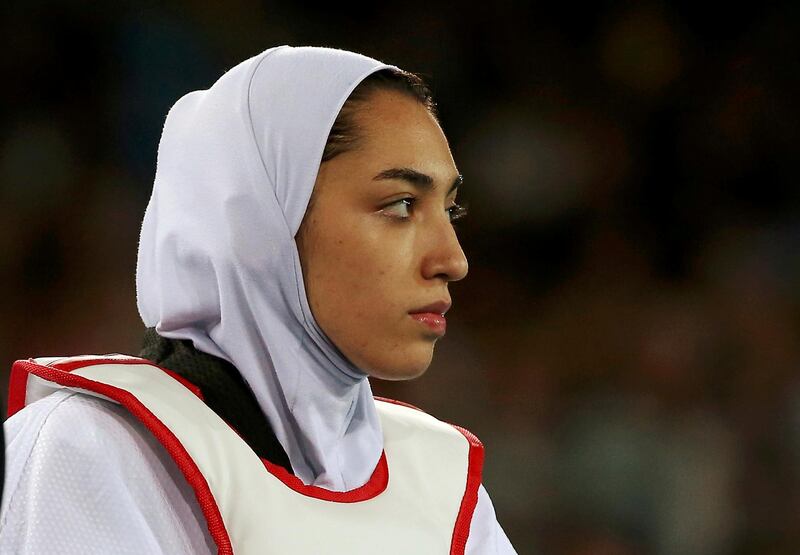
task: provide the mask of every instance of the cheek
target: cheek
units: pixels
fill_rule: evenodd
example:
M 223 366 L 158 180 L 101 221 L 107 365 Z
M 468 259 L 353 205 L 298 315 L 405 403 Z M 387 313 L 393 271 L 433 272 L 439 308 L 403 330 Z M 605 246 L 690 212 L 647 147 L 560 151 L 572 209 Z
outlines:
M 373 221 L 362 225 L 339 226 L 341 232 L 318 238 L 315 246 L 316 254 L 309 277 L 309 300 L 318 322 L 335 342 L 364 342 L 368 338 L 377 339 L 382 330 L 387 330 L 405 317 L 410 294 L 414 284 L 413 246 L 410 239 L 395 230 L 387 231 L 384 221 L 377 224 Z
M 318 235 L 313 241 L 313 253 L 309 253 L 306 284 L 311 307 L 318 324 L 345 356 L 358 367 L 373 376 L 400 379 L 415 377 L 425 370 L 430 363 L 433 342 L 419 332 L 408 316 L 408 311 L 420 300 L 421 279 L 418 255 L 421 247 L 416 244 L 413 229 L 374 219 L 363 222 L 357 219 L 326 228 L 336 230 L 335 234 Z

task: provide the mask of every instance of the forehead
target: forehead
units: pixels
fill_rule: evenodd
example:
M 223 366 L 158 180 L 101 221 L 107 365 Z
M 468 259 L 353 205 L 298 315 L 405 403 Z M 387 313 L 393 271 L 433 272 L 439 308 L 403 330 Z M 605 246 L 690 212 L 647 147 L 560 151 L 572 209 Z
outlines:
M 399 92 L 379 90 L 372 94 L 356 111 L 354 118 L 359 136 L 359 145 L 356 150 L 362 154 L 363 163 L 383 165 L 390 163 L 394 165 L 400 164 L 430 171 L 445 172 L 449 174 L 457 173 L 447 140 L 440 126 L 433 116 L 423 104 L 412 98 Z

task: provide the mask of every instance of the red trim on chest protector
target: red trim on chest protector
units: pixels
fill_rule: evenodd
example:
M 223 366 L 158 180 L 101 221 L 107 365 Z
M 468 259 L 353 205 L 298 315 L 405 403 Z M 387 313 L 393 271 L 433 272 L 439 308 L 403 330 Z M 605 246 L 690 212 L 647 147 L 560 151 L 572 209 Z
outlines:
M 355 489 L 344 491 L 329 490 L 318 486 L 304 484 L 299 478 L 290 473 L 283 467 L 272 463 L 266 459 L 261 459 L 268 472 L 278 479 L 287 487 L 300 494 L 325 501 L 341 503 L 354 503 L 369 500 L 384 492 L 388 484 L 389 474 L 385 451 L 382 451 L 381 456 L 369 480 L 363 485 Z
M 166 368 L 159 366 L 151 361 L 146 359 L 135 357 L 117 358 L 101 357 L 95 358 L 73 359 L 60 359 L 47 364 L 50 366 L 69 372 L 79 368 L 102 364 L 144 364 L 158 368 L 180 383 L 200 399 L 204 400 L 202 393 L 199 387 L 178 374 Z
M 82 366 L 75 364 L 65 364 L 69 370 L 39 364 L 32 361 L 16 361 L 11 372 L 16 372 L 35 375 L 44 379 L 64 386 L 77 388 L 98 393 L 116 401 L 130 411 L 137 419 L 141 421 L 166 449 L 181 471 L 192 488 L 206 520 L 209 532 L 217 546 L 219 555 L 233 555 L 232 545 L 217 505 L 207 482 L 194 461 L 174 434 L 132 394 L 126 390 L 91 380 L 70 372 Z M 128 359 L 91 359 L 83 366 L 105 363 L 113 364 L 120 363 L 137 364 L 148 361 Z M 20 382 L 21 378 L 17 377 L 16 382 Z
M 199 399 L 204 400 L 201 389 L 173 371 L 159 366 L 148 360 L 134 357 L 118 358 L 102 357 L 66 358 L 53 360 L 46 366 L 53 367 L 66 372 L 71 372 L 78 368 L 102 364 L 145 364 L 159 368 L 192 392 Z M 13 364 L 9 380 L 7 418 L 24 408 L 26 404 L 28 371 L 17 367 L 18 363 L 25 362 L 41 366 L 31 358 L 26 361 L 17 361 Z
M 478 500 L 478 491 L 481 484 L 484 458 L 484 447 L 478 438 L 469 431 L 459 426 L 450 424 L 454 428 L 464 435 L 469 444 L 468 466 L 467 479 L 465 488 L 452 537 L 450 555 L 463 555 L 469 535 L 472 517 Z M 423 410 L 411 404 L 387 398 L 375 396 L 375 399 L 389 403 L 407 407 L 423 412 Z
M 7 417 L 10 417 L 25 407 L 28 373 L 18 364 L 23 361 L 16 361 L 12 367 L 9 379 L 9 387 L 7 407 Z

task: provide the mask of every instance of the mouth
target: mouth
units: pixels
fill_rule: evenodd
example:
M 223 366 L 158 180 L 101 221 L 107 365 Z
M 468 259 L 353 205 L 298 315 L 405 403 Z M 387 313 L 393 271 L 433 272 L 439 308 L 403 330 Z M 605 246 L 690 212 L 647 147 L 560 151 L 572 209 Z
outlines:
M 444 336 L 447 324 L 445 314 L 451 305 L 450 301 L 443 300 L 428 305 L 412 311 L 409 314 L 411 318 L 418 322 L 429 330 L 433 332 L 438 336 Z

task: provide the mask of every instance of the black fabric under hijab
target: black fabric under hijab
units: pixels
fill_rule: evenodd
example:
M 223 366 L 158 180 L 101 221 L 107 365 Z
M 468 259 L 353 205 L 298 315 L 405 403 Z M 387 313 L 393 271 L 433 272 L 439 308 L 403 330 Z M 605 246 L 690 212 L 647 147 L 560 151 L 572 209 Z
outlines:
M 154 328 L 148 328 L 145 332 L 142 349 L 138 356 L 146 359 L 179 375 L 198 387 L 201 391 L 207 406 L 234 428 L 257 455 L 285 468 L 291 473 L 291 466 L 287 455 L 275 436 L 269 423 L 260 408 L 255 397 L 235 367 L 227 361 L 196 349 L 191 340 L 181 340 L 165 338 L 157 334 Z

